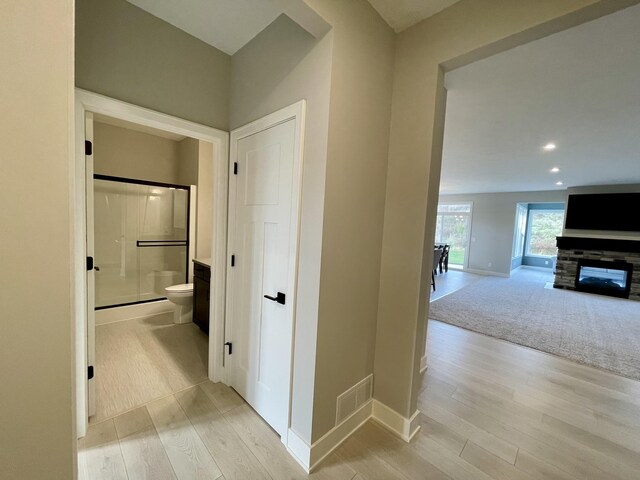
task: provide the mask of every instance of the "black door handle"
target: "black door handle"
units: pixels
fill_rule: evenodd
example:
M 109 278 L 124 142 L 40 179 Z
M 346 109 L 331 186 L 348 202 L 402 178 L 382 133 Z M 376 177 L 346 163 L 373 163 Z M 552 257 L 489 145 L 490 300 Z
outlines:
M 268 295 L 264 295 L 264 298 L 266 298 L 272 301 L 274 301 L 282 305 L 285 305 L 286 296 L 283 292 L 278 292 L 276 297 L 273 297 Z

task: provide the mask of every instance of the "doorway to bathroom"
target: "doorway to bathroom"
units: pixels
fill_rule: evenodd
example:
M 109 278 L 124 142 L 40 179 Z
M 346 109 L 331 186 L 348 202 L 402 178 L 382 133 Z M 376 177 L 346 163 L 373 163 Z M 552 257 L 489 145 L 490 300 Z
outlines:
M 220 380 L 222 352 L 218 355 L 215 345 L 222 344 L 223 330 L 216 327 L 224 317 L 224 273 L 226 262 L 226 234 L 228 134 L 78 89 L 76 118 L 78 145 L 76 169 L 76 205 L 86 212 L 83 218 L 75 218 L 76 245 L 84 247 L 76 265 L 77 367 L 78 436 L 83 437 L 89 424 L 98 423 L 207 380 Z M 198 270 L 208 269 L 205 291 L 201 291 L 212 326 L 210 331 L 192 321 L 194 261 Z
M 95 401 L 91 403 L 90 423 L 100 422 L 205 381 L 208 377 L 208 336 L 192 321 L 193 287 L 192 263 L 196 258 L 196 248 L 202 258 L 210 258 L 211 222 L 197 223 L 197 207 L 211 215 L 212 201 L 198 198 L 212 191 L 212 177 L 197 172 L 212 161 L 201 156 L 202 152 L 211 151 L 210 144 L 187 136 L 179 136 L 160 129 L 144 129 L 105 115 L 92 114 L 91 162 L 87 161 L 87 231 L 87 248 L 93 261 L 88 297 L 95 310 Z

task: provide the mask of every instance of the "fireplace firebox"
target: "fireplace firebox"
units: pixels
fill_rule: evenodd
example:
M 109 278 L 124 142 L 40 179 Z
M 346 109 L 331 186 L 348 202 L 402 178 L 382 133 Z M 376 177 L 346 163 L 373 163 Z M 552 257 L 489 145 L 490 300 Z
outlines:
M 623 298 L 629 298 L 633 268 L 633 264 L 623 261 L 611 261 L 588 259 L 579 259 L 577 269 L 575 281 L 575 288 L 580 291 L 605 295 Z

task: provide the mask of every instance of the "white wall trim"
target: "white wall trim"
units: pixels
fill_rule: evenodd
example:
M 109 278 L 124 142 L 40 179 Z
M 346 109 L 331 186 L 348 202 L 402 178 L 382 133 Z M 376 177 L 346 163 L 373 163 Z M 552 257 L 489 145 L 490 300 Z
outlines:
M 311 455 L 311 448 L 308 443 L 299 436 L 293 429 L 289 428 L 287 435 L 287 439 L 286 448 L 291 455 L 305 471 L 306 473 L 310 473 Z
M 426 354 L 422 356 L 420 362 L 420 373 L 422 374 L 426 371 L 428 367 L 427 362 L 427 356 Z
M 373 400 L 369 400 L 349 416 L 319 439 L 313 443 L 311 450 L 311 471 L 323 460 L 365 423 L 371 418 L 373 406 Z
M 373 400 L 370 400 L 319 439 L 310 446 L 291 429 L 289 429 L 287 447 L 289 451 L 307 473 L 311 472 L 328 456 L 340 445 L 372 417 L 373 405 Z
M 524 269 L 535 270 L 543 272 L 550 272 L 552 271 L 552 267 L 542 267 L 530 265 L 521 265 L 515 269 L 511 270 L 511 272 L 513 272 L 520 269 Z
M 506 278 L 509 278 L 510 276 L 509 274 L 501 272 L 490 271 L 486 270 L 472 269 L 466 269 L 465 272 L 470 273 L 481 275 L 490 276 L 494 276 Z
M 87 372 L 86 271 L 83 267 L 86 255 L 84 239 L 86 232 L 84 194 L 86 187 L 84 145 L 84 119 L 87 112 L 96 113 L 213 143 L 213 170 L 214 196 L 212 246 L 212 260 L 215 265 L 226 265 L 227 200 L 229 133 L 80 89 L 75 88 L 76 129 L 75 142 L 75 183 L 73 187 L 74 209 L 72 213 L 74 253 L 74 266 L 72 280 L 76 300 L 74 315 L 76 342 L 74 354 L 77 372 Z M 211 292 L 211 324 L 209 342 L 209 378 L 214 381 L 224 381 L 225 374 L 222 360 L 223 350 L 225 284 L 226 270 L 222 268 L 212 268 Z M 87 384 L 86 375 L 76 374 L 77 432 L 79 437 L 84 436 L 88 425 L 87 412 Z
M 342 422 L 336 426 L 315 442 L 311 446 L 292 429 L 288 429 L 287 442 L 287 449 L 294 458 L 303 468 L 307 473 L 311 472 L 328 456 L 363 425 L 368 421 L 372 419 L 389 431 L 406 442 L 410 442 L 420 429 L 418 416 L 420 412 L 418 410 L 408 419 L 373 398 L 364 404 Z
M 420 428 L 418 421 L 418 416 L 420 412 L 417 409 L 412 416 L 408 419 L 401 415 L 384 404 L 374 399 L 373 402 L 373 419 L 379 423 L 392 433 L 399 437 L 405 441 L 410 442 L 412 438 L 416 435 Z
M 188 257 L 189 259 L 187 275 L 187 283 L 193 283 L 194 269 L 193 259 L 196 258 L 196 251 L 197 235 L 196 231 L 197 219 L 197 212 L 198 190 L 196 185 L 190 185 L 189 196 L 189 226 L 188 224 L 189 232 L 189 242 Z

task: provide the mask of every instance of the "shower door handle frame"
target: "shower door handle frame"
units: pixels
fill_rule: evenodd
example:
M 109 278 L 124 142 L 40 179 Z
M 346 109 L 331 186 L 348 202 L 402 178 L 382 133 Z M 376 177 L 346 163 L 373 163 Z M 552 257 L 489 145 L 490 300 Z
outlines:
M 182 246 L 189 246 L 189 240 L 136 240 L 136 247 L 140 248 L 153 247 L 159 247 Z

